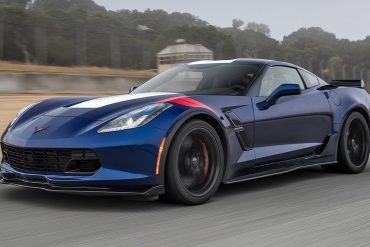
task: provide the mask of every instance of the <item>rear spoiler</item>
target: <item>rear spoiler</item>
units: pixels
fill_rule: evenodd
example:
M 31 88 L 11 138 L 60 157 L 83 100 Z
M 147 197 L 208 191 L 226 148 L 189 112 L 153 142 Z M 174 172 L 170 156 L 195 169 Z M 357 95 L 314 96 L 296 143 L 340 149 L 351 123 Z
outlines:
M 362 80 L 332 80 L 330 84 L 335 86 L 346 87 L 364 88 L 365 88 L 365 82 Z

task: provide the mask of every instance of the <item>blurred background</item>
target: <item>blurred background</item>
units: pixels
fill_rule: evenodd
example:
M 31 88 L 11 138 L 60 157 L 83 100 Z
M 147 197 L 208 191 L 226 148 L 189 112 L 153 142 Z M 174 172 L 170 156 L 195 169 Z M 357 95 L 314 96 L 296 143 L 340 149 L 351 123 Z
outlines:
M 221 6 L 213 6 L 191 0 L 185 5 L 181 3 L 178 8 L 186 10 L 193 5 L 192 10 L 198 12 L 208 6 L 204 13 L 214 13 L 213 17 L 201 18 L 193 14 L 159 9 L 145 9 L 145 6 L 174 6 L 168 1 L 160 1 L 156 2 L 144 0 L 136 2 L 92 0 L 0 0 L 0 95 L 0 100 L 8 105 L 0 113 L 10 111 L 9 103 L 13 96 L 15 102 L 20 102 L 17 96 L 32 101 L 58 94 L 118 94 L 127 93 L 130 86 L 138 85 L 159 73 L 178 64 L 199 60 L 220 59 L 229 59 L 241 57 L 272 59 L 290 62 L 301 66 L 315 73 L 327 81 L 334 79 L 361 79 L 370 82 L 370 35 L 359 40 L 353 39 L 339 38 L 333 33 L 326 31 L 320 27 L 303 27 L 288 33 L 284 27 L 303 22 L 296 16 L 301 14 L 292 10 L 288 0 L 284 0 L 285 11 L 273 8 L 280 6 L 271 4 L 267 10 L 260 9 L 261 15 L 275 17 L 277 22 L 282 21 L 275 32 L 266 24 L 253 21 L 255 10 L 258 6 L 244 14 L 237 12 L 237 3 L 252 8 L 254 4 L 233 0 L 229 3 L 230 9 L 223 17 Z M 307 10 L 305 18 L 312 26 L 329 18 L 315 5 L 306 5 L 302 2 L 295 10 Z M 338 27 L 348 16 L 341 18 L 332 18 Z M 365 34 L 367 28 L 342 26 L 351 30 L 355 28 Z M 1 122 L 7 122 L 14 113 L 0 117 Z M 10 105 L 16 112 L 24 103 Z M 21 93 L 43 93 L 43 95 L 16 95 Z M 331 3 L 332 7 L 343 5 L 341 10 L 346 11 L 346 5 Z M 132 10 L 133 6 L 138 6 L 140 10 Z M 349 19 L 361 19 L 358 15 Z M 315 18 L 320 12 L 322 17 Z M 313 9 L 318 12 L 308 12 Z M 273 18 L 270 23 L 276 23 Z M 124 9 L 126 5 L 131 9 Z M 328 13 L 336 11 L 326 10 Z
M 230 59 L 240 57 L 260 58 L 281 60 L 297 64 L 313 72 L 327 81 L 334 79 L 364 79 L 370 91 L 370 20 L 368 0 L 339 1 L 335 0 L 316 0 L 304 1 L 290 0 L 268 1 L 236 0 L 221 1 L 209 0 L 25 0 L 0 0 L 0 134 L 22 107 L 47 98 L 73 94 L 97 94 L 101 95 L 126 94 L 131 86 L 141 84 L 158 73 L 178 64 L 205 59 Z M 288 247 L 305 246 L 370 246 L 370 207 L 369 168 L 362 174 L 354 176 L 326 173 L 317 167 L 279 176 L 239 184 L 223 186 L 211 203 L 194 207 L 185 207 L 157 202 L 130 202 L 115 198 L 80 197 L 71 195 L 63 195 L 4 186 L 0 186 L 0 246 L 32 247 L 53 246 L 258 246 Z
M 133 82 L 140 82 L 155 75 L 161 64 L 175 64 L 204 59 L 227 59 L 239 57 L 249 57 L 281 60 L 297 64 L 315 73 L 326 80 L 337 79 L 363 79 L 370 82 L 370 36 L 361 40 L 353 41 L 337 38 L 335 34 L 326 31 L 319 27 L 302 28 L 290 33 L 286 33 L 280 41 L 270 36 L 272 31 L 265 23 L 247 22 L 237 17 L 229 20 L 229 27 L 218 27 L 189 13 L 169 12 L 162 10 L 108 10 L 91 0 L 0 0 L 0 50 L 0 72 L 54 74 L 112 77 L 113 81 L 119 78 L 136 78 Z M 7 75 L 1 75 L 0 80 L 0 91 L 6 91 L 4 83 Z M 12 77 L 13 81 L 22 80 L 21 76 Z M 73 78 L 56 78 L 70 82 Z M 28 81 L 36 80 L 29 76 Z M 99 1 L 109 3 L 113 1 Z M 39 77 L 41 81 L 46 78 Z M 295 22 L 294 17 L 290 21 Z M 104 84 L 104 78 L 100 78 Z M 103 91 L 108 89 L 102 87 Z M 165 54 L 161 53 L 165 49 Z

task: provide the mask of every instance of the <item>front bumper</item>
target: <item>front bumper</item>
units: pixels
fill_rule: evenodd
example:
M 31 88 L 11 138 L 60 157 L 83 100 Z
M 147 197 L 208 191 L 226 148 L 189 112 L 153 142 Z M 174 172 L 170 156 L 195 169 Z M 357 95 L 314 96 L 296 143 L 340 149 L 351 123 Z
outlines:
M 3 140 L 4 144 L 21 148 L 40 149 L 86 149 L 90 150 L 96 154 L 101 166 L 96 172 L 92 173 L 44 172 L 44 171 L 25 170 L 21 168 L 10 165 L 3 156 L 1 163 L 1 182 L 5 184 L 11 184 L 26 187 L 41 189 L 51 191 L 84 194 L 119 195 L 128 196 L 145 196 L 150 197 L 165 193 L 160 174 L 156 174 L 156 164 L 160 143 L 166 133 L 160 129 L 147 125 L 143 127 L 131 130 L 114 133 L 109 133 L 100 135 L 95 132 L 90 132 L 86 134 L 67 138 L 53 137 L 46 133 L 42 133 L 28 137 L 23 137 L 23 135 L 16 135 L 10 132 L 5 135 Z
M 104 173 L 109 172 L 102 168 L 96 174 L 89 176 L 68 175 L 64 174 L 60 175 L 53 175 L 39 174 L 19 171 L 11 167 L 3 161 L 1 167 L 0 183 L 14 185 L 16 186 L 43 190 L 48 191 L 66 193 L 88 195 L 106 195 L 132 197 L 145 197 L 150 198 L 164 193 L 164 185 L 149 185 L 151 178 L 136 174 L 121 174 L 120 179 L 110 176 L 105 176 Z M 117 177 L 119 174 L 115 174 Z

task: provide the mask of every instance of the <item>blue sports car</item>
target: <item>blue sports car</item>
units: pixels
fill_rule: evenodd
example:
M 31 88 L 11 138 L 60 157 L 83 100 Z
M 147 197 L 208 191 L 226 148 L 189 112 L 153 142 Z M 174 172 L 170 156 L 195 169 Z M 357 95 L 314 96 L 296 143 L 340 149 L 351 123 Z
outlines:
M 10 124 L 1 138 L 2 159 L 1 166 L 1 183 L 59 192 L 90 194 L 105 194 L 156 198 L 160 195 L 173 202 L 188 204 L 199 204 L 208 201 L 216 192 L 221 183 L 227 184 L 279 174 L 310 166 L 321 166 L 327 171 L 358 173 L 365 169 L 369 156 L 369 116 L 370 99 L 362 81 L 351 81 L 337 80 L 329 84 L 303 68 L 284 62 L 253 59 L 238 59 L 223 61 L 203 61 L 178 66 L 155 77 L 126 95 L 106 97 L 67 97 L 50 99 L 25 107 Z

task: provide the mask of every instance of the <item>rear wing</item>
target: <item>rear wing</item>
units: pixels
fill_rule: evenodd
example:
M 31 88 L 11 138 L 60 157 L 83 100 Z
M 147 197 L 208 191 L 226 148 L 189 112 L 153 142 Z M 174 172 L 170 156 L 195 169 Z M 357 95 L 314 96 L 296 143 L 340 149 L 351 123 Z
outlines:
M 346 87 L 364 88 L 365 88 L 365 82 L 362 80 L 332 80 L 330 84 L 335 86 Z

